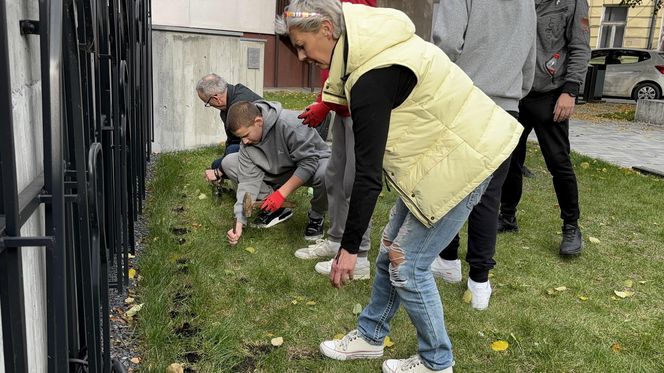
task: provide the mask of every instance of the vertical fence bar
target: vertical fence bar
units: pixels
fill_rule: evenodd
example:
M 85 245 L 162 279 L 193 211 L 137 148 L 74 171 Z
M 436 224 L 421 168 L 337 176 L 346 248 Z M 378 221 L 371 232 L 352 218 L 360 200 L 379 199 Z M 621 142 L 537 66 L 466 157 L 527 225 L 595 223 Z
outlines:
M 68 317 L 67 309 L 66 276 L 67 270 L 64 244 L 65 240 L 64 168 L 63 162 L 62 105 L 62 76 L 61 72 L 62 54 L 62 32 L 63 6 L 61 0 L 40 0 L 40 20 L 42 84 L 42 107 L 44 142 L 45 193 L 52 195 L 51 204 L 46 204 L 45 213 L 45 222 L 47 233 L 53 236 L 54 242 L 47 250 L 46 260 L 47 268 L 47 329 L 48 351 L 48 368 L 50 373 L 65 372 L 68 368 L 68 338 L 65 321 Z
M 12 108 L 10 63 L 7 25 L 6 4 L 5 0 L 0 0 L 0 134 L 0 149 L 2 192 L 2 207 L 5 218 L 5 231 L 8 236 L 18 237 L 20 233 L 19 209 L 17 185 L 16 162 L 13 128 L 13 112 Z M 16 247 L 7 247 L 0 255 L 0 303 L 2 322 L 2 332 L 4 349 L 5 371 L 10 372 L 22 372 L 27 371 L 27 348 L 25 326 L 25 314 L 21 249 Z

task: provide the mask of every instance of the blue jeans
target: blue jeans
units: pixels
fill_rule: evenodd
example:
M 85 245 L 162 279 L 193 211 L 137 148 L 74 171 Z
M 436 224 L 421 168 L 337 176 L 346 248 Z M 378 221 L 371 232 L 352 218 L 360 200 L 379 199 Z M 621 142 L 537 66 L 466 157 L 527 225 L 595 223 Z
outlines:
M 471 193 L 430 228 L 426 227 L 413 216 L 400 198 L 391 210 L 389 221 L 383 232 L 380 249 L 376 262 L 376 275 L 373 285 L 370 302 L 360 315 L 358 322 L 358 331 L 364 339 L 373 344 L 381 344 L 390 331 L 389 323 L 402 303 L 417 331 L 418 352 L 425 366 L 433 370 L 441 370 L 454 365 L 451 344 L 445 327 L 442 301 L 430 268 L 441 247 L 445 247 L 462 227 L 472 209 L 479 201 L 491 178 L 490 176 Z

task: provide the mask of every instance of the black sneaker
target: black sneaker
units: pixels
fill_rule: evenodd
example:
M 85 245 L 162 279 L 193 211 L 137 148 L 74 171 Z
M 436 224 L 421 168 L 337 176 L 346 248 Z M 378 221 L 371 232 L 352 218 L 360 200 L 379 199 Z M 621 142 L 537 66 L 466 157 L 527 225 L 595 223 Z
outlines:
M 509 216 L 500 214 L 498 218 L 497 233 L 512 232 L 518 232 L 519 229 L 517 223 L 515 216 Z
M 314 241 L 323 237 L 323 226 L 324 218 L 315 219 L 310 216 L 308 218 L 308 223 L 305 230 L 305 237 L 304 235 L 305 240 Z
M 581 232 L 578 226 L 570 224 L 564 224 L 562 228 L 562 232 L 563 238 L 559 250 L 559 254 L 562 256 L 567 256 L 578 255 L 581 253 L 583 245 L 582 236 Z
M 252 225 L 258 228 L 269 228 L 288 219 L 292 217 L 292 210 L 289 208 L 281 208 L 276 211 L 271 213 L 270 211 L 261 210 L 254 220 Z

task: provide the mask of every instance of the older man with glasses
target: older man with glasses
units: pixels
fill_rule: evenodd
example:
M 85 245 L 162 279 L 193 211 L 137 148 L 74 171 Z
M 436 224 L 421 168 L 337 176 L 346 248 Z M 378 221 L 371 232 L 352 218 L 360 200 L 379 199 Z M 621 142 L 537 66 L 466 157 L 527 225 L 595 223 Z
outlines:
M 226 82 L 223 78 L 216 74 L 212 73 L 202 77 L 197 84 L 196 89 L 198 95 L 205 107 L 213 107 L 219 110 L 221 119 L 223 123 L 226 135 L 225 150 L 223 156 L 213 161 L 209 169 L 205 171 L 205 176 L 208 181 L 213 182 L 219 180 L 225 175 L 221 165 L 222 160 L 226 155 L 239 151 L 241 139 L 231 133 L 228 128 L 227 121 L 227 110 L 233 103 L 241 101 L 254 102 L 263 98 L 247 87 L 241 84 L 232 85 Z

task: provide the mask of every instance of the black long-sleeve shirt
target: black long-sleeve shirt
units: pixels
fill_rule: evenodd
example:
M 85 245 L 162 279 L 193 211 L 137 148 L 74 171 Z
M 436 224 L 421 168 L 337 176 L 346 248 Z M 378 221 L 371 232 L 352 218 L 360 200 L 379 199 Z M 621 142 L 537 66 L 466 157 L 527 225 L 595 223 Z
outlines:
M 384 68 L 371 70 L 361 76 L 351 89 L 351 100 L 350 104 L 355 142 L 356 173 L 351 196 L 347 221 L 341 243 L 341 247 L 352 253 L 358 253 L 362 237 L 368 226 L 379 194 L 382 188 L 382 171 L 383 159 L 389 128 L 391 111 L 401 105 L 410 94 L 417 83 L 415 74 L 408 68 L 398 65 L 394 65 Z

